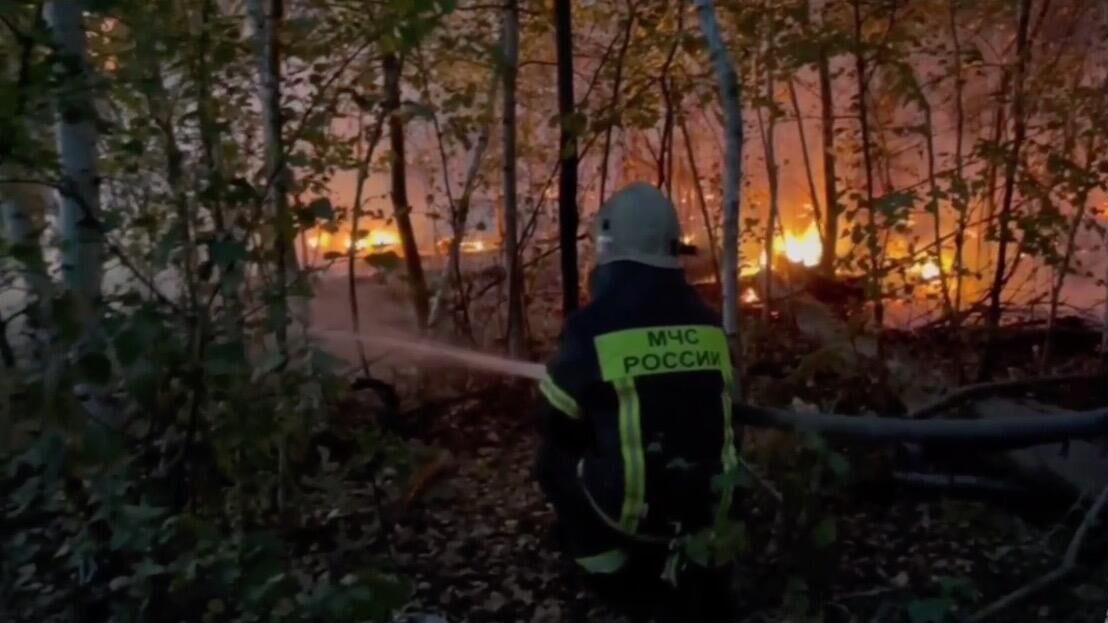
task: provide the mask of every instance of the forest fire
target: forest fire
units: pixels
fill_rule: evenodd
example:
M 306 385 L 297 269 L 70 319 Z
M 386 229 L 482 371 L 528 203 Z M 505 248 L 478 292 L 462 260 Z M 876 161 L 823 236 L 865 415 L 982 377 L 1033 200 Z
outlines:
M 778 258 L 782 257 L 795 264 L 809 268 L 813 268 L 819 265 L 823 246 L 819 230 L 813 222 L 804 231 L 797 233 L 786 231 L 783 238 L 777 235 L 774 245 L 774 254 Z M 746 277 L 757 275 L 767 266 L 767 255 L 764 249 L 760 253 L 757 265 L 744 265 L 740 272 L 741 276 Z
M 794 263 L 809 267 L 814 267 L 819 265 L 822 253 L 822 242 L 819 231 L 815 223 L 811 223 L 806 230 L 799 234 L 795 234 L 787 231 L 784 238 L 783 253 L 787 259 Z
M 356 251 L 369 251 L 374 252 L 391 251 L 402 255 L 402 247 L 400 237 L 396 231 L 388 229 L 374 229 L 353 243 Z M 350 249 L 350 236 L 346 233 L 321 232 L 306 234 L 305 240 L 306 246 L 310 249 L 322 252 L 347 253 Z M 496 249 L 497 245 L 487 240 L 462 240 L 458 249 L 464 254 L 476 254 L 483 253 Z M 449 253 L 450 239 L 438 240 L 436 247 L 439 253 L 444 254 Z

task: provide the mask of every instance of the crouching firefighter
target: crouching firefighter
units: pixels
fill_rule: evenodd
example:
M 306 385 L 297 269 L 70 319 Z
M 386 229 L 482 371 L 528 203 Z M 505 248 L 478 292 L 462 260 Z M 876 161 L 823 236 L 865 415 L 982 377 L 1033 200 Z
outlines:
M 728 345 L 718 319 L 687 282 L 679 261 L 681 232 L 674 206 L 653 186 L 637 183 L 618 191 L 601 207 L 594 226 L 596 265 L 590 276 L 590 302 L 566 320 L 557 353 L 548 364 L 546 378 L 540 383 L 542 443 L 537 469 L 540 486 L 557 513 L 560 544 L 582 569 L 605 584 L 626 584 L 626 578 L 662 576 L 669 549 L 683 537 L 712 526 L 717 517 L 729 515 L 732 505 L 732 482 L 738 459 L 731 419 L 733 375 Z M 706 575 L 722 582 L 730 569 L 716 566 Z

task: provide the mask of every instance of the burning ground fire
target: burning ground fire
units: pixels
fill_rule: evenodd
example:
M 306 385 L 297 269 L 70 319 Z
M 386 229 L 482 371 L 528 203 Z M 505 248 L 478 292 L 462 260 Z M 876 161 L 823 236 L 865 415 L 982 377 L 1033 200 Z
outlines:
M 774 252 L 778 257 L 782 256 L 791 262 L 811 268 L 819 265 L 823 247 L 820 232 L 813 222 L 804 231 L 797 233 L 786 231 L 783 237 L 779 235 L 774 240 Z M 763 249 L 757 266 L 744 266 L 741 272 L 742 276 L 752 276 L 758 274 L 767 264 L 766 253 Z M 756 302 L 757 293 L 752 293 L 756 299 L 752 302 Z
M 402 251 L 398 233 L 388 229 L 374 229 L 353 243 L 356 250 L 361 251 L 374 251 L 378 252 L 393 251 L 402 255 Z M 305 242 L 308 248 L 324 252 L 339 252 L 344 253 L 350 250 L 351 238 L 347 233 L 333 233 L 325 231 L 316 233 L 306 234 Z M 481 253 L 494 247 L 483 240 L 463 240 L 460 245 L 461 253 Z M 439 242 L 440 251 L 445 253 L 449 247 L 449 240 L 443 240 Z
M 357 250 L 380 249 L 391 247 L 399 244 L 398 236 L 393 232 L 388 230 L 373 230 L 355 242 L 354 246 Z M 306 242 L 308 247 L 312 249 L 331 250 L 349 249 L 351 237 L 345 234 L 335 235 L 325 231 L 317 234 L 308 235 Z

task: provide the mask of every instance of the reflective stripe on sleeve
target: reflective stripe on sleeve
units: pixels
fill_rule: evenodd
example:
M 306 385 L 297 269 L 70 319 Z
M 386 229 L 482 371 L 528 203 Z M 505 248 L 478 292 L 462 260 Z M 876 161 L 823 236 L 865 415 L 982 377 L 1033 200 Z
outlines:
M 593 556 L 577 558 L 576 563 L 590 573 L 601 574 L 611 574 L 620 570 L 626 562 L 627 556 L 623 550 L 618 549 L 615 549 Z
M 540 391 L 550 404 L 570 418 L 575 419 L 580 419 L 580 410 L 579 406 L 573 397 L 556 384 L 550 376 L 546 376 L 539 384 Z
M 723 473 L 728 479 L 733 481 L 732 474 L 738 467 L 738 458 L 734 443 L 733 414 L 733 405 L 731 393 L 725 390 L 721 395 L 723 419 L 723 444 L 721 454 L 721 461 Z M 719 509 L 720 517 L 724 518 L 729 515 L 734 493 L 734 485 L 727 485 L 722 489 Z

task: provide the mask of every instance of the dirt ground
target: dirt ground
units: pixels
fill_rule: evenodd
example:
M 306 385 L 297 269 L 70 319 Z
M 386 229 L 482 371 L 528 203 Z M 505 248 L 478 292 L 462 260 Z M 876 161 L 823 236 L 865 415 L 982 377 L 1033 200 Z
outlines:
M 394 528 L 392 542 L 398 564 L 415 576 L 416 592 L 408 611 L 440 614 L 449 621 L 549 623 L 561 621 L 629 621 L 584 587 L 552 546 L 552 516 L 531 476 L 536 441 L 518 393 L 509 398 L 480 398 L 435 416 L 421 439 L 451 453 L 451 465 Z M 1055 567 L 1073 530 L 1062 509 L 1054 520 L 1025 521 L 1009 512 L 977 503 L 905 497 L 873 497 L 857 491 L 838 510 L 840 524 L 832 586 L 823 611 L 824 621 L 925 621 L 926 605 L 944 597 L 943 587 L 952 584 L 969 586 L 954 598 L 960 618 Z M 782 610 L 783 594 L 797 563 L 771 545 L 743 559 L 738 571 L 735 598 L 743 621 L 801 621 Z M 1054 621 L 1102 623 L 1108 607 L 1108 568 L 1086 575 L 994 620 L 1009 622 Z M 750 521 L 771 525 L 773 513 L 752 509 Z M 780 539 L 771 529 L 767 538 Z

